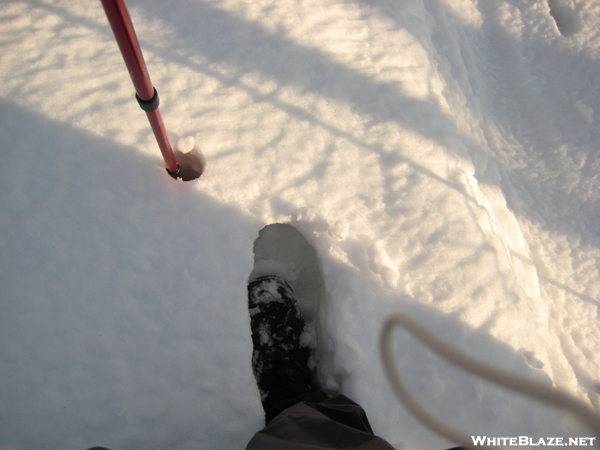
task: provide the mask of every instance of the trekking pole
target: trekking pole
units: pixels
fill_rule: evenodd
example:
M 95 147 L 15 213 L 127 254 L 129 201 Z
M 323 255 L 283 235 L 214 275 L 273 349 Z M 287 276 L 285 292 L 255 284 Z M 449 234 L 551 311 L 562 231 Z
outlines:
M 140 106 L 146 113 L 152 129 L 166 164 L 166 169 L 169 175 L 176 179 L 181 176 L 179 166 L 172 149 L 159 109 L 159 99 L 158 94 L 151 81 L 128 10 L 123 0 L 101 0 L 105 12 L 136 90 L 136 98 Z

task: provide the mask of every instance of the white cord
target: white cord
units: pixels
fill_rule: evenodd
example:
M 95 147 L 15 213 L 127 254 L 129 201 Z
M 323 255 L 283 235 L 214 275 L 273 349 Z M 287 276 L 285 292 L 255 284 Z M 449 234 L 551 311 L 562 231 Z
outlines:
M 401 377 L 395 363 L 393 348 L 392 334 L 396 325 L 404 328 L 438 355 L 463 369 L 502 386 L 558 407 L 567 409 L 573 413 L 586 425 L 592 430 L 600 442 L 600 417 L 586 405 L 561 389 L 550 387 L 535 381 L 511 373 L 479 361 L 469 356 L 448 344 L 411 317 L 401 313 L 397 313 L 388 317 L 384 323 L 380 336 L 380 353 L 385 373 L 390 384 L 396 395 L 413 414 L 427 426 L 441 435 L 466 448 L 475 449 L 474 444 L 468 435 L 451 427 L 430 413 L 410 394 Z M 495 448 L 490 446 L 486 448 Z

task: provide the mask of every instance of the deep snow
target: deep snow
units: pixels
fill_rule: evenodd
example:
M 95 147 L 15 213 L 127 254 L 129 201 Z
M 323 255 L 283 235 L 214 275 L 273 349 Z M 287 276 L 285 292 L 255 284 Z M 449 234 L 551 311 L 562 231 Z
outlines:
M 377 352 L 378 331 L 387 313 L 406 311 L 464 350 L 500 367 L 562 387 L 600 411 L 600 152 L 599 102 L 600 46 L 600 4 L 592 0 L 300 0 L 128 1 L 172 141 L 192 136 L 207 158 L 202 179 L 186 184 L 168 177 L 99 2 L 20 1 L 0 3 L 0 151 L 0 450 L 52 448 L 82 449 L 99 444 L 110 448 L 241 449 L 264 422 L 250 363 L 252 350 L 245 286 L 254 265 L 253 244 L 263 226 L 278 222 L 294 225 L 317 251 L 326 294 L 319 312 L 322 378 L 328 389 L 342 391 L 365 407 L 375 431 L 398 449 L 442 449 L 452 446 L 418 423 L 394 398 L 383 377 Z M 591 436 L 562 414 L 473 378 L 439 360 L 401 331 L 397 333 L 397 355 L 407 382 L 432 410 L 469 434 L 496 436 Z

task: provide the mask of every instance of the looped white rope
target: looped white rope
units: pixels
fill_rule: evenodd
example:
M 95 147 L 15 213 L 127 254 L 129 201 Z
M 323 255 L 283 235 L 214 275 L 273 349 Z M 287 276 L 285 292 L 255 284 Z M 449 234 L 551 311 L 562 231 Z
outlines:
M 561 389 L 547 386 L 543 384 L 511 373 L 479 361 L 469 356 L 448 344 L 411 317 L 401 313 L 397 313 L 388 317 L 384 323 L 380 336 L 380 354 L 387 379 L 396 395 L 413 414 L 427 426 L 441 435 L 466 448 L 476 449 L 473 443 L 468 435 L 451 427 L 426 410 L 409 392 L 396 366 L 393 350 L 392 334 L 396 326 L 401 326 L 438 355 L 463 369 L 502 386 L 549 404 L 569 410 L 594 432 L 600 442 L 600 417 L 586 405 Z

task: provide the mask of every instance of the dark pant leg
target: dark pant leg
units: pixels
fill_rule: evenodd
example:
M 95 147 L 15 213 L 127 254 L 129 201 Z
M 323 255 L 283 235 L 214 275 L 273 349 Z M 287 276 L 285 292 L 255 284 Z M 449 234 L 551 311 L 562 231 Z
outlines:
M 279 391 L 275 391 L 270 392 L 267 398 L 262 402 L 265 413 L 265 421 L 268 425 L 270 421 L 284 410 L 300 402 L 309 402 L 318 403 L 329 398 L 326 394 L 314 390 L 307 385 L 298 384 L 296 385 L 286 385 Z
M 374 436 L 365 412 L 359 405 L 343 395 L 341 395 L 319 402 L 300 402 L 282 412 L 267 424 L 265 428 L 254 435 L 246 450 L 315 450 L 338 449 L 373 450 L 393 450 L 393 447 L 381 438 Z

